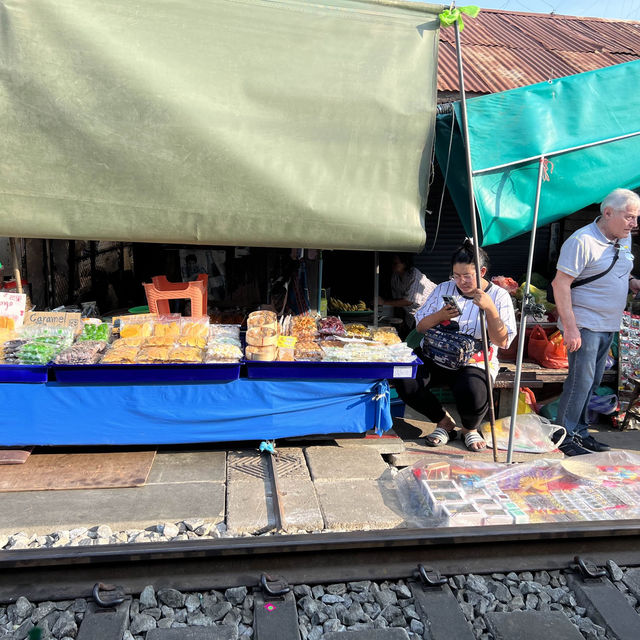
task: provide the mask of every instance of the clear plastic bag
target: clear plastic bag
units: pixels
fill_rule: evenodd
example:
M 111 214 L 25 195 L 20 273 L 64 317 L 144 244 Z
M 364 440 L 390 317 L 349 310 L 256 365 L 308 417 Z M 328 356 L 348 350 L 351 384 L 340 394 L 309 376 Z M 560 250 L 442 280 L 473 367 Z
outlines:
M 562 442 L 566 436 L 566 430 L 561 426 L 553 424 L 547 419 L 534 413 L 518 414 L 516 419 L 513 443 L 513 451 L 529 453 L 543 453 L 554 451 Z M 498 449 L 504 450 L 508 449 L 510 425 L 510 417 L 495 420 L 495 430 Z M 484 423 L 481 428 L 488 447 L 492 447 L 491 427 L 488 423 Z M 562 434 L 556 443 L 552 442 L 551 435 L 560 430 Z

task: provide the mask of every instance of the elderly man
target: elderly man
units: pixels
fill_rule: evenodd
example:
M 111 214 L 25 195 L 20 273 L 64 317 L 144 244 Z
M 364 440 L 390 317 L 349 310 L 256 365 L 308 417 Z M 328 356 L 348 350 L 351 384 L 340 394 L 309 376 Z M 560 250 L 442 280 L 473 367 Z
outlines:
M 640 280 L 630 275 L 633 264 L 630 232 L 636 228 L 640 209 L 640 198 L 635 192 L 625 189 L 616 189 L 606 196 L 600 207 L 601 215 L 592 223 L 574 232 L 562 246 L 557 265 L 557 272 L 552 284 L 565 342 L 568 350 L 569 371 L 559 403 L 558 420 L 567 430 L 567 437 L 559 448 L 568 456 L 579 455 L 609 450 L 609 446 L 598 441 L 588 433 L 587 409 L 590 398 L 601 382 L 606 360 L 614 335 L 619 329 L 629 289 L 636 293 L 640 290 Z

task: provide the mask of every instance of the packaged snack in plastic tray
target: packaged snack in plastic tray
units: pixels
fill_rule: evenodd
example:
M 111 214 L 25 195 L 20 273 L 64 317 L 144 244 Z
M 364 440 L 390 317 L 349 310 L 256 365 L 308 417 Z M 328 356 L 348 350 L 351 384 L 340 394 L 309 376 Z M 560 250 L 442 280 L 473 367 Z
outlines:
M 45 344 L 54 344 L 63 348 L 72 344 L 74 337 L 74 329 L 71 327 L 54 327 L 38 325 L 30 325 L 22 328 L 20 337 L 28 341 L 36 341 Z
M 169 352 L 169 359 L 171 362 L 184 363 L 202 363 L 203 361 L 204 354 L 203 350 L 196 347 L 182 346 L 173 347 Z
M 289 335 L 296 337 L 299 342 L 309 342 L 315 340 L 318 335 L 316 320 L 312 315 L 298 315 L 291 318 L 291 322 L 289 331 Z
M 106 323 L 84 323 L 81 334 L 77 337 L 77 342 L 94 341 L 108 342 L 111 336 L 112 328 L 110 324 Z
M 247 345 L 245 352 L 246 357 L 248 360 L 265 361 L 272 361 L 276 359 L 277 351 L 277 346 L 267 346 L 263 347 L 257 346 Z
M 208 346 L 205 355 L 205 363 L 228 362 L 237 362 L 242 359 L 243 355 L 242 351 L 240 347 L 232 344 L 218 343 L 213 343 Z
M 5 364 L 18 364 L 18 357 L 17 355 L 20 348 L 28 342 L 25 340 L 19 339 L 15 339 L 6 342 L 1 346 L 2 352 L 2 359 Z
M 242 346 L 239 337 L 237 338 L 226 336 L 222 336 L 224 337 L 209 338 L 207 349 L 213 345 L 220 344 L 233 345 L 239 348 Z
M 278 340 L 278 348 L 277 359 L 280 361 L 286 361 L 290 362 L 295 360 L 295 347 L 297 342 L 297 338 L 292 336 L 280 336 Z
M 17 333 L 12 329 L 4 328 L 0 327 L 0 349 L 3 344 L 11 340 L 15 340 L 17 337 Z
M 350 323 L 345 325 L 345 328 L 347 337 L 352 338 L 371 339 L 371 333 L 367 327 L 362 324 L 358 323 Z
M 136 320 L 134 315 L 131 318 L 127 317 L 122 319 L 120 325 L 120 338 L 139 338 L 144 339 L 153 335 L 155 321 L 147 320 L 141 321 L 140 319 Z
M 322 350 L 318 344 L 312 341 L 304 341 L 298 340 L 295 348 L 294 357 L 296 361 L 318 361 L 322 360 L 323 356 Z
M 346 331 L 344 325 L 340 318 L 336 316 L 328 316 L 328 317 L 320 319 L 318 325 L 318 333 L 322 336 L 346 336 Z
M 273 311 L 262 310 L 250 313 L 247 319 L 247 327 L 271 326 L 276 329 L 277 321 L 277 316 Z
M 128 338 L 120 338 L 114 341 L 111 346 L 111 351 L 116 350 L 125 347 L 134 347 L 138 348 L 142 345 L 143 341 L 142 337 L 132 337 Z
M 17 356 L 20 364 L 38 364 L 42 365 L 47 363 L 53 359 L 60 349 L 57 345 L 54 344 L 31 341 L 28 342 L 19 349 Z
M 103 364 L 134 364 L 136 361 L 137 355 L 139 351 L 139 347 L 135 346 L 121 346 L 123 347 L 109 349 L 106 354 L 102 357 L 101 362 Z
M 142 340 L 141 348 L 156 347 L 172 347 L 177 344 L 178 336 L 170 335 L 154 335 L 146 338 Z
M 246 343 L 253 346 L 273 346 L 277 344 L 278 340 L 278 331 L 268 326 L 262 326 L 260 327 L 249 327 L 246 333 Z
M 398 344 L 402 342 L 395 329 L 393 331 L 389 331 L 388 328 L 380 328 L 372 330 L 372 336 L 373 340 L 382 344 L 387 345 L 391 345 Z
M 153 338 L 165 338 L 165 344 L 170 342 L 175 342 L 181 334 L 181 321 L 179 317 L 162 316 L 154 323 L 153 330 Z
M 201 349 L 206 347 L 209 335 L 209 318 L 205 316 L 206 317 L 193 319 L 194 318 L 183 319 L 181 325 L 180 336 L 178 342 L 181 346 L 194 347 Z
M 171 347 L 165 346 L 158 347 L 149 347 L 140 349 L 136 357 L 136 363 L 140 364 L 159 363 L 165 363 L 170 361 L 170 355 Z
M 106 347 L 106 342 L 102 340 L 98 341 L 93 341 L 85 340 L 76 343 L 59 353 L 54 360 L 55 364 L 75 365 L 86 364 L 96 364 L 100 359 Z
M 415 355 L 413 351 L 406 343 L 402 342 L 403 343 L 394 344 L 387 347 L 388 355 L 389 353 L 389 362 L 411 362 L 415 359 Z
M 240 325 L 230 324 L 211 324 L 209 328 L 209 336 L 210 340 L 221 340 L 226 338 L 237 339 L 239 342 L 240 336 Z

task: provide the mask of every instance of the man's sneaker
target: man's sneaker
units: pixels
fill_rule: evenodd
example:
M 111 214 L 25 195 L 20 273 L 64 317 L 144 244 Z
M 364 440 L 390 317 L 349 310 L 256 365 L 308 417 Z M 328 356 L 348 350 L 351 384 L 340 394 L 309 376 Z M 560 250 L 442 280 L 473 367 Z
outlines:
M 592 435 L 580 437 L 581 442 L 584 447 L 588 449 L 592 452 L 601 452 L 610 451 L 611 447 L 608 445 L 595 439 Z
M 568 437 L 558 446 L 559 450 L 567 456 L 575 456 L 593 453 L 594 452 L 582 445 L 581 437 L 576 436 Z

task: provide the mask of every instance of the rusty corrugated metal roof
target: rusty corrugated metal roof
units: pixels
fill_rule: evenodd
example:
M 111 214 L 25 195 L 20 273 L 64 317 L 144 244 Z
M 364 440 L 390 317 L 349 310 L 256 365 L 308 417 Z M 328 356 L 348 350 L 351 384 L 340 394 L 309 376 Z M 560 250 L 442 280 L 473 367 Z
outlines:
M 633 60 L 640 59 L 640 22 L 545 14 L 539 14 L 483 9 L 476 19 L 465 18 L 465 27 L 461 35 L 466 90 L 470 92 L 489 93 L 506 90 Z M 440 32 L 440 49 L 438 67 L 438 90 L 443 91 L 458 91 L 457 65 L 455 51 L 455 37 L 453 28 L 443 28 Z

